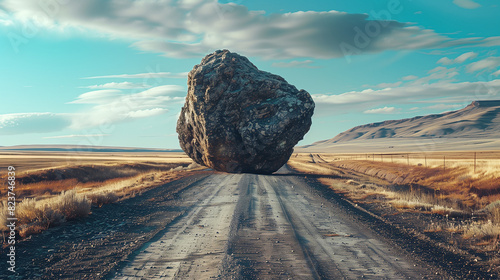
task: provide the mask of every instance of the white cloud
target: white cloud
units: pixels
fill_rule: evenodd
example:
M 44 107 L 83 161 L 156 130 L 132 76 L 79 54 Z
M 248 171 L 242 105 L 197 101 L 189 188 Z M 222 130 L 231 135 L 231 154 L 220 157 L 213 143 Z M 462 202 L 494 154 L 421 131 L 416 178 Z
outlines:
M 500 57 L 488 57 L 488 58 L 472 63 L 467 66 L 467 71 L 470 72 L 474 72 L 482 70 L 490 70 L 495 68 L 500 67 Z
M 404 81 L 414 80 L 418 78 L 418 76 L 413 75 L 409 75 L 404 77 L 401 79 Z
M 86 77 L 82 79 L 90 79 L 111 78 L 116 78 L 133 79 L 137 78 L 138 79 L 148 79 L 169 78 L 187 78 L 188 72 L 175 73 L 167 72 L 153 72 L 149 73 L 129 74 L 109 75 Z
M 110 89 L 87 92 L 82 94 L 68 104 L 87 104 L 86 108 L 81 109 L 78 113 L 30 113 L 8 114 L 0 115 L 0 135 L 5 135 L 29 133 L 44 133 L 48 132 L 61 131 L 65 129 L 71 129 L 78 130 L 97 127 L 101 125 L 108 125 L 130 121 L 140 118 L 146 118 L 158 115 L 168 113 L 170 108 L 180 109 L 185 98 L 186 90 L 182 87 L 174 85 L 164 85 L 134 93 L 126 94 L 119 90 Z M 73 134 L 75 135 L 58 136 L 48 137 L 51 138 L 70 138 L 83 137 L 89 134 Z
M 67 127 L 71 124 L 71 117 L 67 114 L 62 114 L 50 113 L 26 113 L 6 114 L 0 115 L 0 134 L 5 135 L 33 133 L 43 133 L 61 130 Z
M 499 76 L 500 74 L 500 70 L 498 70 L 493 73 L 491 74 L 494 76 Z
M 149 109 L 133 111 L 128 113 L 127 116 L 127 117 L 134 118 L 140 118 L 149 117 L 161 114 L 168 112 L 168 110 L 163 108 L 152 108 L 154 109 Z
M 364 111 L 365 114 L 392 114 L 396 112 L 397 111 L 395 107 L 382 107 L 384 108 L 380 108 L 372 109 Z
M 412 81 L 410 84 L 413 85 L 424 85 L 429 83 L 438 81 L 441 82 L 450 82 L 455 81 L 454 78 L 455 76 L 459 75 L 459 74 L 456 68 L 448 68 L 440 66 L 438 66 L 428 72 L 429 75 Z
M 1 9 L 0 10 L 0 25 L 6 26 L 10 26 L 14 24 L 14 23 L 11 18 L 6 12 Z
M 77 129 L 92 127 L 104 124 L 123 122 L 132 120 L 138 118 L 144 118 L 166 113 L 169 107 L 175 107 L 180 108 L 185 96 L 186 92 L 184 88 L 176 85 L 164 85 L 142 91 L 137 93 L 129 94 L 117 93 L 121 91 L 111 90 L 104 90 L 85 93 L 79 96 L 73 103 L 81 103 L 94 104 L 94 106 L 83 113 L 75 116 L 71 127 Z
M 467 9 L 475 9 L 481 7 L 481 5 L 471 0 L 453 0 L 453 3 L 458 6 Z
M 71 134 L 73 135 L 62 135 L 58 136 L 42 137 L 45 139 L 56 139 L 73 138 L 85 138 L 102 137 L 108 136 L 111 134 L 93 134 L 77 135 Z
M 6 19 L 1 19 L 0 17 L 0 25 L 6 26 L 10 26 L 14 24 L 12 20 Z
M 457 109 L 459 109 L 463 107 L 463 105 L 461 104 L 435 104 L 437 105 L 433 105 L 422 108 L 423 109 L 440 110 Z
M 82 94 L 75 100 L 68 103 L 91 104 L 96 104 L 105 103 L 113 100 L 119 97 L 121 93 L 121 91 L 117 90 L 99 90 L 97 91 L 93 91 Z
M 316 66 L 310 65 L 314 62 L 311 60 L 307 60 L 305 61 L 300 61 L 282 62 L 278 62 L 272 63 L 271 67 L 272 66 L 274 67 L 285 68 L 318 68 L 318 66 Z
M 450 65 L 454 63 L 453 60 L 452 60 L 447 57 L 444 57 L 440 59 L 437 62 L 437 63 L 445 65 Z
M 438 60 L 437 63 L 445 65 L 457 64 L 462 63 L 469 59 L 473 59 L 473 58 L 477 57 L 477 53 L 473 52 L 469 52 L 465 53 L 452 60 L 447 57 L 444 57 Z
M 375 86 L 377 88 L 391 88 L 400 86 L 403 83 L 400 81 L 393 83 L 381 83 Z
M 146 51 L 157 52 L 170 57 L 186 57 L 199 56 L 215 50 L 225 48 L 250 56 L 259 56 L 265 58 L 296 58 L 300 57 L 331 58 L 392 50 L 407 50 L 437 48 L 470 45 L 500 45 L 500 38 L 473 38 L 453 39 L 414 25 L 393 20 L 369 20 L 369 14 L 353 14 L 337 11 L 317 12 L 311 11 L 280 14 L 267 14 L 262 11 L 251 11 L 245 6 L 232 3 L 222 4 L 212 0 L 189 0 L 175 1 L 169 0 L 147 1 L 107 1 L 90 0 L 86 1 L 73 1 L 57 6 L 57 12 L 52 13 L 39 23 L 49 28 L 89 30 L 98 35 L 106 35 L 112 38 L 124 38 L 135 41 L 132 46 Z M 19 1 L 15 0 L 5 0 L 3 6 L 20 19 L 32 18 L 40 13 L 40 1 L 36 0 Z
M 477 53 L 473 52 L 468 52 L 461 55 L 454 59 L 454 62 L 457 63 L 462 63 L 469 59 L 475 59 L 473 58 L 477 57 Z
M 395 88 L 387 88 L 378 90 L 368 89 L 360 91 L 352 91 L 336 95 L 326 94 L 314 94 L 313 97 L 319 111 L 324 111 L 317 113 L 327 114 L 353 112 L 357 112 L 365 110 L 374 106 L 390 103 L 407 103 L 426 102 L 440 100 L 444 98 L 452 98 L 447 102 L 454 102 L 465 103 L 477 100 L 489 100 L 500 99 L 500 79 L 489 81 L 465 82 L 454 83 L 452 82 L 439 82 L 428 84 L 408 84 Z
M 477 45 L 485 47 L 499 46 L 500 44 L 500 36 L 496 36 L 492 37 L 484 38 L 484 40 Z
M 150 87 L 149 85 L 141 84 L 137 84 L 129 82 L 118 82 L 120 83 L 114 82 L 104 84 L 87 86 L 84 88 L 95 89 L 130 89 L 145 88 Z

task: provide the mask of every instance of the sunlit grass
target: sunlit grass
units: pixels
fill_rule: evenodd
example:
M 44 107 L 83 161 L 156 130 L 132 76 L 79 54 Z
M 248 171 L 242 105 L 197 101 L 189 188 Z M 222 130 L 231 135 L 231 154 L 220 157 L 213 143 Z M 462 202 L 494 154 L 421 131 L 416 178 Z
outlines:
M 357 203 L 381 203 L 392 206 L 398 212 L 406 211 L 441 215 L 445 217 L 464 217 L 461 223 L 436 224 L 428 225 L 424 232 L 446 232 L 454 234 L 459 233 L 465 239 L 475 240 L 473 243 L 485 250 L 491 250 L 498 249 L 498 240 L 500 236 L 500 160 L 490 159 L 477 165 L 474 173 L 474 165 L 469 162 L 461 163 L 458 159 L 450 162 L 446 169 L 439 165 L 438 160 L 427 160 L 428 168 L 423 165 L 419 159 L 410 160 L 410 165 L 406 158 L 391 161 L 386 158 L 384 162 L 350 157 L 346 161 L 334 155 L 321 154 L 314 157 L 320 160 L 311 160 L 311 154 L 299 154 L 292 156 L 288 164 L 293 168 L 305 173 L 320 175 L 319 181 Z M 368 175 L 371 182 L 329 178 L 332 175 L 348 176 L 344 172 L 355 172 L 355 174 Z M 473 212 L 480 216 L 484 219 L 474 220 L 466 220 Z
M 137 171 L 118 172 L 122 174 L 135 174 L 131 176 L 123 176 L 116 178 L 108 178 L 109 174 L 99 174 L 104 170 L 96 166 L 95 170 L 96 174 L 86 172 L 84 178 L 71 178 L 60 180 L 49 180 L 23 184 L 16 188 L 16 195 L 21 194 L 25 198 L 17 201 L 16 214 L 18 230 L 21 237 L 26 237 L 40 232 L 50 227 L 58 225 L 68 220 L 84 217 L 90 214 L 92 204 L 99 207 L 105 204 L 114 202 L 134 196 L 154 187 L 182 177 L 183 171 L 192 170 L 200 167 L 196 164 L 184 165 L 171 165 L 163 170 L 143 168 Z M 7 206 L 6 201 L 2 201 L 0 207 L 0 231 L 7 231 Z M 81 174 L 76 166 L 69 173 L 59 172 L 65 176 Z M 43 173 L 37 173 L 34 178 L 44 177 Z M 98 179 L 106 179 L 101 181 Z

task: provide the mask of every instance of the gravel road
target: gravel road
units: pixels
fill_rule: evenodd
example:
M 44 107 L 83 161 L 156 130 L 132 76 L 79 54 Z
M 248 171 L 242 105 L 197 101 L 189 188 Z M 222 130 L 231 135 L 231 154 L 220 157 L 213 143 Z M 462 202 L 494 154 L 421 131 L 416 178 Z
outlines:
M 403 252 L 386 243 L 383 238 L 361 224 L 349 213 L 335 202 L 324 198 L 302 178 L 289 174 L 285 169 L 275 175 L 231 174 L 215 173 L 199 181 L 191 188 L 183 193 L 180 202 L 191 209 L 173 222 L 152 240 L 146 243 L 131 257 L 121 264 L 112 278 L 117 279 L 362 279 L 432 279 L 432 270 L 406 256 Z
M 318 185 L 316 181 L 301 175 L 292 174 L 289 169 L 285 168 L 273 175 L 231 174 L 208 171 L 194 172 L 191 176 L 166 184 L 124 201 L 92 209 L 92 215 L 84 219 L 69 222 L 22 241 L 17 246 L 17 274 L 9 274 L 1 263 L 0 279 L 363 279 L 451 279 L 441 271 L 414 259 L 392 243 L 383 232 L 374 232 L 369 216 L 362 218 L 356 208 L 324 193 L 325 187 Z M 1 253 L 6 254 L 5 247 Z

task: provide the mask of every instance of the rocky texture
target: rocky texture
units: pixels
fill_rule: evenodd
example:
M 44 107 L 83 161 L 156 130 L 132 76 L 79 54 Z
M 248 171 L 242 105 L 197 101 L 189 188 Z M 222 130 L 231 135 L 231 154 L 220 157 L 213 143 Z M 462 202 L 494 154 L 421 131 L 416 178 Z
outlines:
M 254 173 L 269 174 L 277 170 L 287 162 L 296 144 L 309 130 L 315 105 L 309 93 L 303 90 L 298 90 L 279 76 L 259 70 L 247 58 L 225 50 L 220 50 L 206 56 L 188 75 L 188 93 L 177 124 L 177 130 L 181 147 L 195 162 L 212 168 L 216 170 L 234 173 Z

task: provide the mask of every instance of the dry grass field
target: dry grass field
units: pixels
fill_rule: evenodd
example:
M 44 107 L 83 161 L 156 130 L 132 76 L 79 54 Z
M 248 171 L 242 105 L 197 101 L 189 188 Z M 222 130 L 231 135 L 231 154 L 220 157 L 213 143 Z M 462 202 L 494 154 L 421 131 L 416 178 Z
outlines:
M 91 211 L 91 206 L 99 207 L 104 204 L 131 197 L 148 189 L 182 177 L 187 170 L 197 167 L 184 153 L 157 153 L 151 154 L 125 153 L 95 153 L 81 154 L 58 152 L 1 152 L 0 157 L 0 181 L 7 181 L 7 167 L 12 165 L 15 169 L 15 177 L 16 217 L 18 221 L 19 234 L 23 237 L 36 233 L 65 221 L 89 215 Z M 0 209 L 0 230 L 6 231 L 8 187 L 0 189 L 1 204 Z
M 432 215 L 440 215 L 455 222 L 429 224 L 424 231 L 429 232 L 444 231 L 460 235 L 477 249 L 481 250 L 494 251 L 499 249 L 500 231 L 500 152 L 493 152 L 476 152 L 476 163 L 474 168 L 474 152 L 448 152 L 421 154 L 315 154 L 304 153 L 294 154 L 288 163 L 291 167 L 300 171 L 318 176 L 321 182 L 350 199 L 355 203 L 366 204 L 379 204 L 389 206 L 393 214 L 408 212 Z M 338 179 L 344 177 L 352 177 L 353 174 L 359 179 Z

